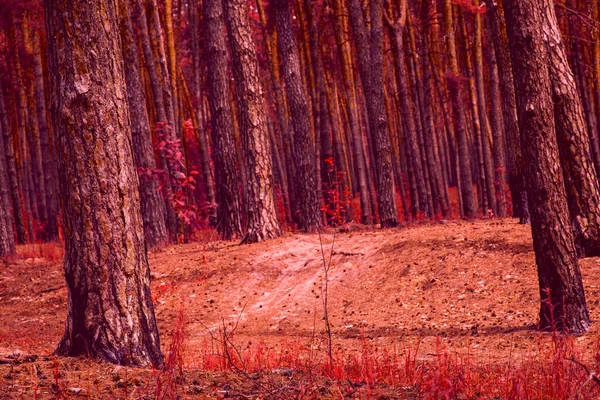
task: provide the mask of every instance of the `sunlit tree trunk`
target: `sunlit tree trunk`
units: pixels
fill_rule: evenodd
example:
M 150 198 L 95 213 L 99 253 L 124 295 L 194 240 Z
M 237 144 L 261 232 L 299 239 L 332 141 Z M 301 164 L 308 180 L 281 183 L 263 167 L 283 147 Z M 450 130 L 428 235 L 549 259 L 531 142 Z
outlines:
M 68 290 L 68 309 L 65 333 L 56 352 L 64 356 L 84 356 L 119 364 L 142 366 L 162 366 L 162 358 L 150 290 L 150 276 L 138 197 L 138 182 L 133 160 L 129 116 L 120 50 L 115 0 L 89 2 L 84 0 L 49 0 L 44 2 L 49 52 L 51 107 L 58 145 L 59 172 L 66 246 L 64 266 Z
M 547 16 L 543 3 L 536 0 L 505 0 L 506 19 L 515 79 L 523 154 L 525 162 L 528 193 L 531 204 L 531 219 L 534 247 L 538 272 L 541 302 L 540 315 L 540 328 L 546 330 L 555 329 L 573 334 L 583 333 L 589 329 L 590 321 L 586 305 L 585 296 L 570 223 L 563 177 L 561 173 L 561 163 L 555 129 L 550 74 L 548 64 L 549 56 L 545 46 L 543 34 Z

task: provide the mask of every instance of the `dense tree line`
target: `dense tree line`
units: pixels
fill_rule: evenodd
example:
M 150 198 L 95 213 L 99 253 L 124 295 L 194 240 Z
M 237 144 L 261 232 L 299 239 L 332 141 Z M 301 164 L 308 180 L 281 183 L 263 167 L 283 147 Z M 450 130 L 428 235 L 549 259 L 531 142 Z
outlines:
M 223 239 L 240 239 L 244 244 L 276 237 L 288 226 L 308 233 L 352 221 L 395 228 L 400 222 L 509 215 L 532 224 L 542 297 L 541 326 L 548 326 L 550 306 L 565 301 L 560 328 L 581 333 L 589 326 L 577 256 L 600 256 L 600 27 L 598 3 L 573 0 L 516 1 L 442 0 L 141 0 L 49 1 L 0 1 L 0 255 L 12 256 L 16 243 L 66 240 L 65 269 L 70 296 L 67 330 L 58 350 L 64 354 L 89 354 L 118 363 L 162 363 L 150 297 L 146 248 L 190 240 L 199 228 L 214 226 Z

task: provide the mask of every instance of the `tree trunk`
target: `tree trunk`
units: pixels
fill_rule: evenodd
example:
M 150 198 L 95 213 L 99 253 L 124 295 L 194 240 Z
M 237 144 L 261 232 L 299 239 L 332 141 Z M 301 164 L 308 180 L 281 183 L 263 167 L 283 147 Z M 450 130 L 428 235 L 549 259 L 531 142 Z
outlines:
M 64 220 L 66 253 L 64 266 L 68 290 L 68 310 L 65 334 L 57 348 L 57 354 L 67 356 L 86 356 L 119 364 L 142 366 L 162 366 L 162 358 L 150 291 L 150 276 L 137 191 L 139 185 L 135 171 L 132 152 L 129 114 L 126 99 L 122 57 L 120 53 L 115 0 L 101 0 L 90 2 L 83 0 L 49 0 L 44 2 L 49 52 L 50 87 L 52 95 L 52 113 L 58 145 L 59 173 Z
M 226 0 L 226 17 L 236 82 L 244 160 L 246 164 L 247 186 L 248 196 L 246 200 L 247 228 L 242 243 L 254 243 L 280 236 L 281 230 L 277 216 L 273 192 L 273 178 L 272 157 L 267 124 L 266 106 L 263 96 L 263 91 L 259 75 L 259 68 L 255 45 L 252 35 L 248 14 L 248 5 L 247 0 Z
M 344 88 L 348 101 L 348 112 L 349 116 L 348 120 L 352 139 L 352 149 L 353 153 L 358 187 L 361 205 L 361 223 L 368 224 L 372 222 L 371 209 L 367 177 L 369 175 L 362 146 L 363 136 L 361 129 L 357 101 L 357 92 L 351 57 L 351 47 L 347 35 L 346 10 L 344 9 L 342 0 L 334 0 L 333 5 L 335 16 L 333 23 L 336 42 L 340 59 L 344 84 Z
M 0 123 L 0 257 L 10 257 L 15 255 L 15 244 L 13 230 L 13 221 L 10 188 L 8 177 L 5 153 L 3 129 L 2 125 Z M 2 96 L 1 90 L 0 92 L 0 96 Z
M 213 157 L 215 168 L 216 196 L 217 200 L 217 229 L 223 239 L 228 240 L 238 237 L 242 234 L 240 215 L 241 210 L 236 149 L 234 139 L 234 130 L 229 89 L 227 46 L 222 0 L 203 1 L 204 17 L 204 35 L 212 40 L 205 40 L 205 48 L 207 59 L 207 80 L 209 88 L 209 100 L 211 112 L 211 130 L 213 149 Z
M 507 147 L 509 183 L 511 189 L 513 206 L 513 216 L 520 218 L 520 223 L 525 224 L 530 223 L 530 217 L 524 178 L 524 162 L 521 150 L 519 125 L 517 111 L 513 72 L 510 56 L 503 8 L 500 0 L 495 0 L 487 4 L 491 35 L 494 45 L 494 49 L 497 61 L 502 99 L 502 108 Z
M 411 194 L 412 212 L 413 218 L 417 218 L 418 210 L 424 214 L 428 213 L 424 183 L 424 174 L 421 162 L 418 139 L 418 135 L 415 120 L 415 114 L 414 105 L 411 97 L 405 60 L 403 41 L 402 36 L 407 16 L 407 4 L 406 0 L 402 2 L 400 14 L 396 21 L 390 23 L 391 41 L 395 55 L 395 74 L 398 90 L 399 103 L 403 125 L 404 139 L 407 158 L 407 165 L 409 174 L 414 176 L 411 180 Z
M 488 197 L 489 208 L 493 211 L 494 214 L 498 214 L 497 199 L 494 182 L 494 161 L 492 157 L 491 128 L 488 116 L 484 84 L 482 32 L 482 15 L 476 12 L 475 17 L 474 67 L 475 71 L 476 90 L 477 94 L 479 118 L 481 125 L 481 141 L 484 159 L 484 168 L 486 179 L 486 190 Z M 479 7 L 480 0 L 475 0 L 474 5 Z
M 565 47 L 563 42 L 554 10 L 554 4 L 548 0 L 544 0 L 543 5 L 545 19 L 544 40 L 548 49 L 548 64 L 550 69 L 554 108 L 554 113 L 561 160 L 567 193 L 567 197 L 572 224 L 575 234 L 575 240 L 580 256 L 600 256 L 600 187 L 591 156 L 588 133 L 583 109 L 572 71 L 568 63 Z
M 8 177 L 8 183 L 10 187 L 10 198 L 12 205 L 13 218 L 14 218 L 17 243 L 22 244 L 26 243 L 26 231 L 21 198 L 19 189 L 16 163 L 15 159 L 13 135 L 11 135 L 7 112 L 5 105 L 3 91 L 0 84 L 0 126 L 2 133 L 4 146 L 2 150 L 4 152 L 6 163 L 6 170 Z
M 321 227 L 320 207 L 316 176 L 315 153 L 310 126 L 310 120 L 307 97 L 302 82 L 298 49 L 294 40 L 291 15 L 291 3 L 287 0 L 273 0 L 271 5 L 278 35 L 278 47 L 283 69 L 287 98 L 290 110 L 292 126 L 294 133 L 294 153 L 296 188 L 296 205 L 299 211 L 298 224 L 301 230 L 307 232 L 317 232 Z
M 205 77 L 206 66 L 202 51 L 201 35 L 202 29 L 201 11 L 197 0 L 192 0 L 190 4 L 190 14 L 191 12 L 190 24 L 192 39 L 192 54 L 194 74 L 194 86 L 193 91 L 196 104 L 196 111 L 198 123 L 197 130 L 197 136 L 199 144 L 200 159 L 202 174 L 206 192 L 206 198 L 208 205 L 209 222 L 211 226 L 216 226 L 216 198 L 213 172 L 211 166 L 211 161 L 209 145 L 207 135 L 208 125 L 203 117 L 204 102 L 203 91 L 203 87 L 205 84 Z
M 462 90 L 459 73 L 454 31 L 453 17 L 453 13 L 451 0 L 444 0 L 444 12 L 446 40 L 448 54 L 449 68 L 448 86 L 452 103 L 453 122 L 455 134 L 457 138 L 458 152 L 458 157 L 460 169 L 462 187 L 461 187 L 464 218 L 471 219 L 475 217 L 475 203 L 469 148 L 465 126 L 466 122 L 464 110 L 462 103 Z
M 147 247 L 150 248 L 167 244 L 169 239 L 166 223 L 166 216 L 165 201 L 160 192 L 156 178 L 153 172 L 156 168 L 156 162 L 152 143 L 152 139 L 146 107 L 146 102 L 140 74 L 139 58 L 137 45 L 134 41 L 134 34 L 130 16 L 128 1 L 119 1 L 119 18 L 121 45 L 124 64 L 124 71 L 127 90 L 127 98 L 131 120 L 131 130 L 135 165 L 137 169 L 140 182 L 140 204 Z
M 538 272 L 541 302 L 540 315 L 540 329 L 551 329 L 576 334 L 586 332 L 590 325 L 582 281 L 569 220 L 566 197 L 554 122 L 550 75 L 548 65 L 548 56 L 543 36 L 546 15 L 543 2 L 535 0 L 505 0 L 507 28 L 515 77 L 523 155 L 526 165 L 526 175 L 529 200 L 536 206 L 531 209 L 532 232 Z
M 489 67 L 490 105 L 490 119 L 493 138 L 493 150 L 495 181 L 494 180 L 497 203 L 497 211 L 496 215 L 501 218 L 506 217 L 507 207 L 507 185 L 506 178 L 504 128 L 502 121 L 502 107 L 500 95 L 500 88 L 498 70 L 496 58 L 492 43 L 490 38 L 488 42 L 487 55 Z
M 360 2 L 359 0 L 349 0 L 349 10 L 355 41 L 362 86 L 365 94 L 369 127 L 372 140 L 376 175 L 375 179 L 381 227 L 385 228 L 398 226 L 398 216 L 395 198 L 395 189 L 390 138 L 388 132 L 388 123 L 385 110 L 383 67 L 383 36 L 382 27 L 383 21 L 381 0 L 374 0 L 370 2 L 371 21 L 371 32 L 367 30 Z
M 44 236 L 46 241 L 54 241 L 58 240 L 58 195 L 54 178 L 56 165 L 54 154 L 51 148 L 50 139 L 50 130 L 48 125 L 45 95 L 45 87 L 41 45 L 42 37 L 39 31 L 35 30 L 33 41 L 33 55 L 34 67 L 36 112 L 38 122 L 45 183 L 45 188 L 47 212 L 47 217 Z

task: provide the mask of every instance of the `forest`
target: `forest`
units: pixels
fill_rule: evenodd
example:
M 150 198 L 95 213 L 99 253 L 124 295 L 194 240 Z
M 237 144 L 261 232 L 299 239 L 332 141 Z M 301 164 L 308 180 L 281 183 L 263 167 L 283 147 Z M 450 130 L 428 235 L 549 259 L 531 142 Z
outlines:
M 600 396 L 600 188 L 600 2 L 589 0 L 0 0 L 0 398 L 247 399 L 591 399 Z

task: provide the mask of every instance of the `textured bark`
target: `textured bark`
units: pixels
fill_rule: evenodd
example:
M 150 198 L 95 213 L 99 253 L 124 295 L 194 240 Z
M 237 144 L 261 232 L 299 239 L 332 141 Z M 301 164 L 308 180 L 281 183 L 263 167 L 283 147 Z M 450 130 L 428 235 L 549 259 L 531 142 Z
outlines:
M 66 245 L 64 267 L 68 290 L 68 309 L 65 333 L 57 349 L 59 356 L 86 356 L 119 364 L 142 366 L 161 366 L 162 358 L 150 291 L 150 276 L 139 206 L 137 175 L 134 168 L 122 57 L 120 53 L 115 0 L 84 1 L 49 0 L 44 2 L 49 50 L 50 89 L 52 101 L 51 108 L 58 146 L 59 173 Z
M 134 41 L 134 34 L 130 16 L 128 1 L 119 1 L 119 20 L 121 44 L 123 57 L 125 78 L 127 89 L 127 99 L 131 121 L 131 131 L 135 166 L 142 172 L 150 172 L 139 174 L 140 186 L 140 204 L 147 247 L 150 248 L 167 244 L 169 238 L 166 223 L 166 215 L 165 200 L 161 195 L 155 175 L 150 173 L 156 169 L 156 162 L 152 142 L 152 137 L 146 107 L 146 102 L 140 74 L 139 58 L 137 45 Z
M 381 0 L 370 1 L 371 25 L 370 33 L 367 29 L 359 0 L 350 0 L 348 4 L 352 29 L 354 35 L 361 81 L 367 105 L 368 122 L 373 145 L 374 161 L 376 169 L 375 178 L 381 227 L 385 228 L 398 226 L 398 217 L 395 199 L 395 189 L 392 160 L 391 142 L 388 132 L 388 122 L 385 110 L 383 56 L 383 34 L 382 27 L 383 23 L 382 6 Z
M 333 0 L 333 7 L 336 18 L 333 19 L 335 39 L 339 54 L 345 93 L 346 93 L 348 101 L 348 112 L 349 116 L 348 121 L 350 129 L 352 141 L 352 148 L 354 159 L 356 174 L 357 187 L 359 192 L 361 204 L 361 220 L 363 224 L 371 223 L 371 205 L 368 190 L 368 184 L 367 180 L 368 172 L 362 146 L 363 136 L 361 131 L 359 113 L 358 115 L 357 94 L 351 54 L 351 47 L 347 35 L 347 17 L 345 17 L 346 11 L 342 0 Z
M 11 135 L 7 112 L 5 105 L 3 91 L 0 83 L 0 126 L 3 138 L 3 150 L 6 162 L 6 172 L 8 176 L 8 184 L 10 188 L 10 198 L 12 205 L 12 213 L 15 224 L 16 238 L 18 244 L 24 244 L 26 241 L 26 232 L 21 199 L 19 190 L 17 170 L 15 159 L 13 134 Z
M 281 231 L 274 202 L 272 157 L 267 124 L 266 106 L 263 96 L 263 90 L 260 82 L 258 61 L 248 15 L 248 0 L 226 0 L 226 16 L 237 91 L 237 100 L 239 111 L 239 118 L 247 180 L 244 184 L 247 188 L 246 208 L 247 228 L 242 243 L 254 243 L 280 236 Z
M 278 49 L 282 64 L 287 100 L 289 105 L 294 136 L 294 154 L 296 189 L 296 206 L 299 212 L 298 219 L 298 225 L 301 230 L 307 232 L 317 232 L 321 227 L 320 207 L 316 176 L 315 152 L 310 125 L 310 117 L 306 95 L 302 82 L 298 49 L 294 40 L 291 15 L 291 3 L 287 0 L 274 0 L 271 5 L 278 36 Z
M 8 177 L 6 159 L 5 154 L 3 128 L 1 123 L 0 126 L 0 257 L 10 257 L 15 255 L 15 243 L 13 231 L 13 223 L 10 188 Z M 0 92 L 0 98 L 2 95 L 1 90 Z
M 525 224 L 530 222 L 530 216 L 523 172 L 524 168 L 520 142 L 520 136 L 513 72 L 511 63 L 503 8 L 500 0 L 496 0 L 486 4 L 488 8 L 487 14 L 490 22 L 490 30 L 497 62 L 502 98 L 502 105 L 503 119 L 506 136 L 508 163 L 509 184 L 511 189 L 513 205 L 513 215 L 519 218 L 521 223 Z
M 576 334 L 586 332 L 590 325 L 580 270 L 576 256 L 573 234 L 571 230 L 554 121 L 550 75 L 548 66 L 549 58 L 544 42 L 543 34 L 546 15 L 543 2 L 535 0 L 505 0 L 507 29 L 510 42 L 512 61 L 514 69 L 523 156 L 525 161 L 528 193 L 531 204 L 531 223 L 538 273 L 541 302 L 540 315 L 540 328 L 557 330 Z
M 597 123 L 598 127 L 598 131 L 590 133 L 591 142 L 597 174 L 600 180 L 600 29 L 596 29 L 593 38 L 594 38 L 593 53 L 593 77 L 594 85 L 592 89 L 593 93 L 595 93 L 595 108 L 598 119 Z M 592 17 L 600 24 L 600 5 L 597 1 L 592 8 Z
M 475 201 L 472 183 L 473 183 L 472 177 L 469 147 L 465 127 L 466 122 L 464 110 L 462 103 L 462 91 L 458 66 L 454 29 L 452 4 L 450 0 L 444 0 L 443 7 L 445 25 L 446 43 L 448 55 L 449 69 L 448 85 L 452 104 L 452 108 L 454 131 L 457 139 L 458 151 L 458 156 L 461 178 L 461 187 L 464 218 L 471 219 L 475 217 Z
M 205 48 L 207 59 L 207 80 L 209 88 L 209 99 L 211 114 L 211 132 L 213 148 L 212 154 L 215 167 L 215 173 L 217 208 L 217 229 L 223 239 L 228 240 L 240 236 L 242 232 L 240 217 L 240 199 L 236 149 L 234 139 L 233 117 L 231 108 L 228 77 L 226 35 L 222 4 L 221 0 L 203 1 L 204 19 L 204 35 L 212 40 L 205 40 Z
M 568 62 L 565 46 L 563 42 L 554 10 L 554 4 L 548 0 L 543 0 L 543 6 L 545 14 L 544 38 L 548 51 L 554 107 L 554 114 L 562 167 L 566 186 L 568 203 L 578 251 L 583 256 L 600 256 L 600 187 L 591 156 L 589 142 L 589 138 L 583 108 L 578 93 L 574 76 Z

